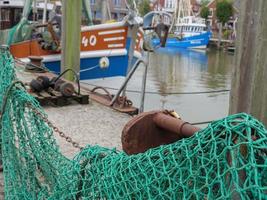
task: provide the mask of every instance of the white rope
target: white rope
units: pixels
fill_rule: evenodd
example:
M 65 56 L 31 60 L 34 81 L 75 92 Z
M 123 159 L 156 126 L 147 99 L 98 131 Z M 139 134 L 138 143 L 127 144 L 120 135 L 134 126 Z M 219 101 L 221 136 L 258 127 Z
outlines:
M 96 65 L 92 67 L 86 68 L 87 69 L 80 70 L 80 74 L 81 72 L 90 71 L 99 67 L 99 64 Z

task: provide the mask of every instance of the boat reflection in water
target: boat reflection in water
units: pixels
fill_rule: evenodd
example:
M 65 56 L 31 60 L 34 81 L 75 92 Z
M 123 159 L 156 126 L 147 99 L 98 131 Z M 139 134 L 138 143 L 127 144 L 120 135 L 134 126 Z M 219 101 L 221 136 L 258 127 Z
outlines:
M 207 64 L 208 63 L 208 59 L 206 50 L 189 49 L 179 48 L 171 48 L 165 47 L 167 48 L 158 48 L 155 52 L 155 53 L 160 54 L 166 54 L 170 56 L 181 56 L 186 58 L 186 57 L 197 61 L 197 63 Z

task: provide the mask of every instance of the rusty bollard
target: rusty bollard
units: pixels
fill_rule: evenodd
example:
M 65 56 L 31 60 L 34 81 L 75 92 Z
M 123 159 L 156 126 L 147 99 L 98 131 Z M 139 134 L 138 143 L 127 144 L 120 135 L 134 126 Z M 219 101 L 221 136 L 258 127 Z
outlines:
M 163 111 L 155 111 L 143 113 L 137 116 L 127 123 L 123 130 L 121 139 L 122 141 L 122 145 L 123 149 L 126 153 L 130 155 L 134 154 L 143 153 L 149 149 L 154 148 L 161 145 L 168 144 L 172 143 L 181 139 L 192 136 L 195 133 L 200 130 L 199 128 L 194 126 L 189 123 L 182 120 L 174 117 Z
M 30 59 L 30 63 L 31 63 L 36 66 L 41 67 L 42 66 L 42 62 L 43 58 L 38 56 L 29 56 L 28 58 Z

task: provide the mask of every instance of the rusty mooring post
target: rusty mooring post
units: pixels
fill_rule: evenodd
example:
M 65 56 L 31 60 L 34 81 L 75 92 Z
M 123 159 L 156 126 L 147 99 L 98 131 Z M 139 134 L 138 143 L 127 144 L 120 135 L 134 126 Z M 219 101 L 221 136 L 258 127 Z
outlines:
M 194 126 L 189 123 L 182 120 L 166 114 L 165 114 L 161 112 L 157 114 L 153 117 L 153 119 L 154 123 L 160 128 L 174 133 L 182 137 L 190 137 L 196 132 L 200 130 L 199 128 Z
M 129 155 L 134 154 L 142 153 L 152 148 L 158 147 L 158 146 L 172 143 L 184 138 L 192 136 L 195 133 L 200 130 L 198 127 L 193 126 L 187 122 L 180 119 L 174 117 L 162 111 L 155 111 L 143 113 L 137 116 L 127 123 L 123 130 L 122 135 L 122 146 L 124 151 Z

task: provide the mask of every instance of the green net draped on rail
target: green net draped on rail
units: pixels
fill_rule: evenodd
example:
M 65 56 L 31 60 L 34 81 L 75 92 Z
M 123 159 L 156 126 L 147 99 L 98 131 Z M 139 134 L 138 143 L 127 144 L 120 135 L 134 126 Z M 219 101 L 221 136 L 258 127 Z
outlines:
M 1 50 L 0 63 L 0 103 L 3 107 L 1 122 L 1 143 L 4 174 L 5 199 L 54 199 L 117 199 L 189 199 L 267 199 L 267 133 L 263 124 L 247 114 L 237 114 L 212 123 L 206 128 L 190 138 L 184 139 L 172 144 L 158 147 L 141 154 L 130 156 L 116 150 L 112 150 L 97 146 L 87 146 L 73 159 L 69 159 L 61 154 L 54 138 L 52 130 L 47 122 L 40 116 L 46 116 L 43 110 L 35 100 L 25 90 L 20 84 L 16 84 L 11 88 L 12 82 L 16 79 L 13 60 L 7 51 Z
M 33 27 L 27 20 L 23 19 L 21 19 L 21 20 L 18 24 L 13 27 L 9 29 L 4 30 L 0 30 L 0 44 L 10 45 L 14 43 L 20 42 L 31 39 L 31 35 L 32 33 Z

